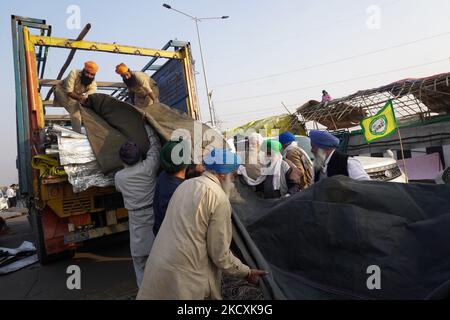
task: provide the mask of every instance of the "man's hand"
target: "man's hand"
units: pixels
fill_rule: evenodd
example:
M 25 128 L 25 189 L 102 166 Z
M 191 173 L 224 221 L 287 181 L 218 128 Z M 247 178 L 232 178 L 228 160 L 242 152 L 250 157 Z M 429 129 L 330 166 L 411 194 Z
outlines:
M 248 282 L 254 285 L 257 285 L 260 279 L 261 278 L 269 274 L 267 271 L 259 270 L 255 269 L 251 269 L 249 274 L 246 279 Z
M 69 97 L 80 102 L 82 102 L 82 100 L 83 96 L 81 96 L 73 92 L 71 92 L 67 94 Z
M 81 105 L 84 105 L 87 99 L 87 96 L 81 96 L 79 101 Z
M 148 92 L 149 99 L 150 98 L 153 102 L 154 103 L 159 103 L 159 98 L 155 97 L 154 93 L 150 91 L 151 92 Z

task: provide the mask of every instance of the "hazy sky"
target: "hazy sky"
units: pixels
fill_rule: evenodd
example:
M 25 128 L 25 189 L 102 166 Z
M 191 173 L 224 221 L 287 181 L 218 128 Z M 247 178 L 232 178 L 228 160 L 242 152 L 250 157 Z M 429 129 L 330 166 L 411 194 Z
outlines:
M 92 28 L 86 39 L 103 42 L 114 42 L 145 47 L 160 48 L 170 39 L 191 41 L 197 71 L 202 72 L 194 23 L 187 18 L 161 6 L 164 1 L 176 8 L 200 17 L 229 15 L 231 19 L 205 21 L 200 24 L 208 78 L 219 120 L 223 121 L 222 130 L 250 121 L 283 112 L 282 101 L 292 110 L 310 99 L 320 99 L 322 89 L 326 89 L 334 97 L 344 96 L 360 89 L 370 88 L 408 77 L 420 77 L 450 71 L 450 23 L 448 16 L 450 0 L 320 0 L 312 1 L 288 0 L 257 1 L 253 0 L 209 0 L 117 1 L 78 0 L 64 1 L 2 1 L 0 3 L 0 59 L 2 65 L 1 93 L 3 114 L 0 118 L 0 132 L 2 147 L 0 185 L 17 182 L 16 168 L 15 88 L 11 42 L 10 14 L 46 19 L 53 27 L 53 36 L 75 38 L 80 30 L 69 29 L 66 23 L 69 16 L 66 9 L 71 5 L 78 5 L 81 11 L 81 26 L 91 22 Z M 114 66 L 121 61 L 127 62 L 132 68 L 141 68 L 148 59 L 99 53 L 78 52 L 70 67 L 79 68 L 86 59 L 96 60 L 101 66 L 96 80 L 113 81 L 120 80 L 114 72 Z M 67 54 L 67 50 L 51 49 L 46 77 L 55 78 Z M 199 73 L 197 78 L 203 121 L 209 120 L 203 81 Z

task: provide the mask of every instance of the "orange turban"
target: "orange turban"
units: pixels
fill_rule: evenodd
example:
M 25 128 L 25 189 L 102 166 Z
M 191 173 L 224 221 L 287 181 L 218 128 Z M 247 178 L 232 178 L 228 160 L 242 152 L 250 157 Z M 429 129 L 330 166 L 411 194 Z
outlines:
M 84 69 L 90 73 L 95 74 L 96 74 L 99 68 L 97 64 L 96 63 L 92 61 L 85 62 Z
M 122 63 L 116 66 L 116 73 L 117 73 L 122 76 L 123 75 L 129 71 L 129 68 L 123 63 Z

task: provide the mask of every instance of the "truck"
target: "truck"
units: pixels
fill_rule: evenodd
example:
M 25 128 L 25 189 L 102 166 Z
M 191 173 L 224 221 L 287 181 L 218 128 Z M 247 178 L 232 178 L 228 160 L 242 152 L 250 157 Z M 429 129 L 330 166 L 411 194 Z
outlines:
M 48 109 L 56 107 L 50 98 L 52 89 L 62 79 L 46 79 L 46 68 L 50 63 L 50 53 L 54 48 L 70 50 L 69 57 L 60 73 L 61 77 L 76 51 L 80 50 L 107 54 L 141 56 L 150 59 L 141 71 L 148 72 L 158 85 L 161 102 L 188 115 L 198 121 L 200 117 L 197 98 L 194 67 L 190 44 L 182 41 L 170 41 L 160 49 L 145 48 L 114 43 L 95 42 L 83 40 L 86 30 L 76 40 L 52 36 L 53 29 L 45 20 L 12 15 L 11 20 L 16 99 L 17 151 L 17 166 L 21 195 L 26 201 L 30 221 L 35 234 L 37 251 L 41 264 L 46 264 L 60 257 L 72 256 L 77 248 L 86 240 L 128 231 L 128 213 L 124 206 L 122 196 L 112 187 L 94 187 L 76 194 L 65 176 L 41 176 L 39 170 L 31 168 L 34 157 L 45 154 L 46 129 L 52 122 L 65 120 L 49 114 Z M 121 100 L 127 99 L 127 91 L 124 83 L 97 81 L 98 88 Z

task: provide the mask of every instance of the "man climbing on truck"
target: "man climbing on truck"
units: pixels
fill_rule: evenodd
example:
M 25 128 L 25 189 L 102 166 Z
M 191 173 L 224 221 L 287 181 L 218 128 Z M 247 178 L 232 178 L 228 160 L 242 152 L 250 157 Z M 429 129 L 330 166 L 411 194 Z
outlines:
M 131 94 L 134 105 L 138 108 L 144 108 L 155 103 L 159 103 L 159 97 L 158 88 L 156 82 L 148 75 L 144 72 L 136 71 L 132 71 L 123 63 L 116 66 L 116 73 L 121 76 L 128 89 L 130 94 Z
M 72 127 L 74 131 L 81 133 L 81 116 L 80 105 L 86 100 L 87 96 L 96 92 L 97 90 L 97 85 L 95 81 L 95 76 L 99 69 L 97 64 L 91 60 L 85 63 L 83 70 L 72 70 L 69 75 L 56 86 L 54 95 L 55 95 L 54 103 L 56 106 L 63 107 L 69 112 L 71 120 Z

